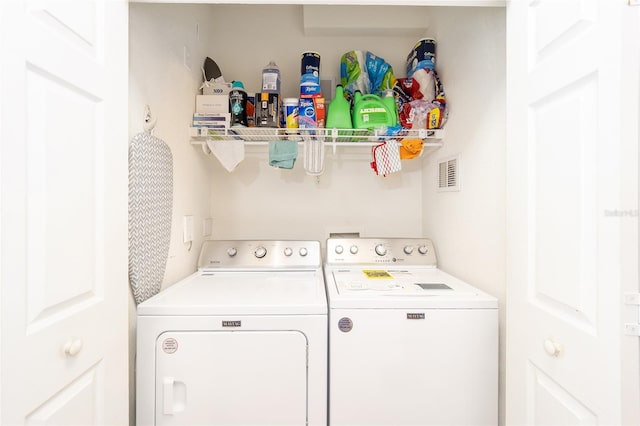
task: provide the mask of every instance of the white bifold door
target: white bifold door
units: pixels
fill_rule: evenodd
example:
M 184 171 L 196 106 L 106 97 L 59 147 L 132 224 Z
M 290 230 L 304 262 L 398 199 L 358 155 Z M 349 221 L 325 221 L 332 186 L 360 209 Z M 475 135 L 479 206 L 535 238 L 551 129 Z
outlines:
M 124 0 L 0 0 L 0 323 L 0 425 L 125 425 L 129 422 L 127 234 L 127 63 L 128 3 Z
M 507 17 L 508 70 L 507 209 L 508 252 L 507 263 L 507 350 L 506 425 L 618 425 L 640 423 L 638 335 L 626 334 L 625 322 L 638 324 L 638 306 L 625 306 L 625 293 L 638 295 L 638 106 L 640 9 L 627 0 L 522 0 L 509 2 Z
M 296 331 L 213 331 L 209 332 L 166 332 L 159 336 L 156 345 L 156 425 L 200 425 L 219 426 L 250 425 L 273 426 L 304 425 L 307 421 L 307 339 L 303 333 Z

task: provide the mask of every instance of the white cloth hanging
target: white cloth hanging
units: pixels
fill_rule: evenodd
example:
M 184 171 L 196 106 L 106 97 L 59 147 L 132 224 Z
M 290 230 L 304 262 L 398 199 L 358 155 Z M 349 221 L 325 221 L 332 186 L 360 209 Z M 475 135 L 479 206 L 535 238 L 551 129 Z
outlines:
M 238 164 L 244 160 L 245 156 L 244 141 L 237 141 L 233 140 L 229 141 L 208 139 L 206 142 L 209 149 L 216 157 L 225 169 L 230 172 L 234 170 Z

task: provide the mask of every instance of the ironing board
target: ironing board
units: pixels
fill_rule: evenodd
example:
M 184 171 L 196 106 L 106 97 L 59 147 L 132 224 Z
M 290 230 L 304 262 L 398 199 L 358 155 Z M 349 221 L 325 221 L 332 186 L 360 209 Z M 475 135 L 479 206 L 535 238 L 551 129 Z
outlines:
M 129 148 L 129 281 L 137 304 L 160 292 L 169 250 L 172 215 L 173 187 L 172 154 L 166 143 L 146 131 L 133 136 Z

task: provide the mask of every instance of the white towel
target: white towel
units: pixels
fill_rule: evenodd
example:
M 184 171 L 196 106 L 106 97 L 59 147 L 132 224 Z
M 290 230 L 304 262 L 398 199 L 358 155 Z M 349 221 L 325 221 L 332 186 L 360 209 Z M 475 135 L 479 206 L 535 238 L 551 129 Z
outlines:
M 208 147 L 227 171 L 232 172 L 240 162 L 244 161 L 245 155 L 244 141 L 234 141 L 214 140 L 208 139 L 206 142 Z

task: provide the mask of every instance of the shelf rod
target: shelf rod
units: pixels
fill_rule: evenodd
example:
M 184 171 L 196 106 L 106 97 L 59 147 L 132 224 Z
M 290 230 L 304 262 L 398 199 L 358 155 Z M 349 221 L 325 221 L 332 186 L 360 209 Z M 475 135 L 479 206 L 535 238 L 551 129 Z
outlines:
M 372 147 L 380 144 L 384 142 L 384 139 L 379 141 L 353 142 L 338 142 L 326 141 L 323 143 L 327 146 L 332 146 L 334 149 L 334 155 L 335 153 L 335 147 L 350 147 L 355 148 L 364 146 L 368 147 Z M 239 140 L 236 142 L 241 142 L 245 144 L 245 146 L 268 146 L 269 142 L 261 141 L 245 141 Z M 439 147 L 443 146 L 443 143 L 429 142 L 423 143 L 423 147 Z M 195 145 L 206 145 L 206 141 L 192 141 L 191 143 Z M 295 141 L 300 145 L 304 144 L 304 141 Z

